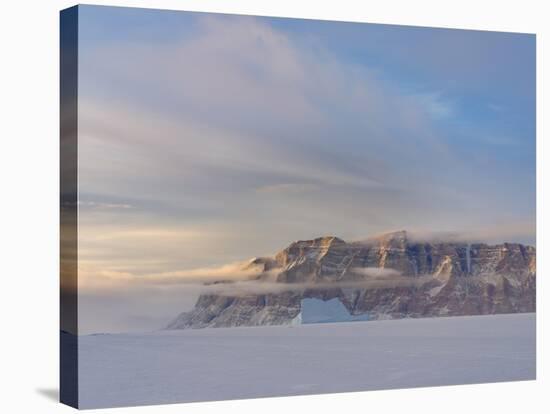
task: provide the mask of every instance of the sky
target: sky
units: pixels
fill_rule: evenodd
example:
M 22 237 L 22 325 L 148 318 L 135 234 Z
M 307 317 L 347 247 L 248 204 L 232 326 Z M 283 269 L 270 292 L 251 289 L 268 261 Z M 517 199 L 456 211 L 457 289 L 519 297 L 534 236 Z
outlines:
M 94 6 L 79 6 L 79 301 L 82 332 L 155 329 L 193 304 L 200 290 L 196 283 L 210 276 L 235 272 L 236 263 L 256 256 L 273 255 L 294 241 L 333 234 L 346 240 L 357 240 L 383 232 L 403 229 L 420 233 L 455 233 L 472 240 L 494 243 L 508 241 L 535 244 L 535 35 L 458 30 Z M 173 276 L 192 283 L 173 283 Z

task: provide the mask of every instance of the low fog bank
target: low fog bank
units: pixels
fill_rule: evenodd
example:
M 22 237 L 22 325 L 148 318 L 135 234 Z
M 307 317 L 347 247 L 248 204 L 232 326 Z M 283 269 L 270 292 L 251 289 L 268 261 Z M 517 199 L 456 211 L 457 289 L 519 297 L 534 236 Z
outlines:
M 336 276 L 331 281 L 329 275 L 325 281 L 312 280 L 308 282 L 292 283 L 276 282 L 277 271 L 263 272 L 257 269 L 248 268 L 240 272 L 235 265 L 221 267 L 210 274 L 203 273 L 204 278 L 186 277 L 181 273 L 159 278 L 138 276 L 125 278 L 123 283 L 110 281 L 107 285 L 99 284 L 93 288 L 81 289 L 79 293 L 79 334 L 102 333 L 137 332 L 156 331 L 167 325 L 177 314 L 191 310 L 201 294 L 229 296 L 266 295 L 287 292 L 301 293 L 311 289 L 319 290 L 350 289 L 418 288 L 433 282 L 440 283 L 434 275 L 405 276 L 395 269 L 367 268 L 356 268 L 349 271 L 355 280 L 337 280 Z M 479 275 L 470 277 L 472 283 L 492 275 Z M 199 271 L 192 271 L 187 273 L 198 275 Z M 231 273 L 221 270 L 232 268 Z

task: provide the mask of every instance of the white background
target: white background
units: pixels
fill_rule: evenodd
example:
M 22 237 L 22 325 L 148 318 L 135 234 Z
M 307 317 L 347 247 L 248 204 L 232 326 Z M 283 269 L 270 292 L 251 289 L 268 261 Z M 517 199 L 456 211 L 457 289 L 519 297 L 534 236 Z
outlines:
M 59 189 L 58 100 L 58 34 L 59 10 L 74 5 L 68 0 L 19 1 L 13 0 L 2 4 L 0 15 L 0 103 L 1 107 L 0 196 L 0 260 L 1 266 L 0 309 L 0 411 L 8 413 L 63 413 L 73 410 L 54 401 L 58 378 L 58 194 Z M 541 413 L 550 410 L 549 358 L 543 353 L 548 346 L 548 329 L 543 329 L 550 307 L 544 304 L 548 284 L 545 279 L 548 268 L 548 222 L 542 214 L 549 206 L 548 193 L 542 187 L 548 180 L 549 145 L 544 143 L 543 118 L 549 115 L 543 104 L 544 97 L 548 97 L 548 83 L 541 77 L 549 65 L 549 20 L 544 1 L 390 0 L 376 3 L 343 0 L 324 2 L 275 0 L 253 1 L 240 0 L 210 1 L 165 0 L 119 1 L 94 1 L 103 4 L 263 15 L 493 30 L 537 33 L 537 168 L 538 332 L 538 381 L 327 395 L 101 410 L 105 413 L 221 413 L 339 412 L 469 413 L 474 412 L 523 413 Z

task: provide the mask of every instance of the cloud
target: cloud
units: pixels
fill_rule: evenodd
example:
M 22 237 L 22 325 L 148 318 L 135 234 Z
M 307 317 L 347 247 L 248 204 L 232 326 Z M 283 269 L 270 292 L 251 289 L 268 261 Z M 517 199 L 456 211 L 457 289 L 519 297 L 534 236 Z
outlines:
M 456 143 L 466 138 L 452 136 L 466 122 L 455 99 L 451 99 L 445 82 L 424 83 L 412 89 L 370 60 L 345 59 L 340 51 L 325 45 L 360 39 L 359 51 L 380 54 L 389 70 L 407 68 L 453 78 L 461 74 L 460 88 L 474 75 L 484 84 L 494 71 L 493 57 L 512 64 L 506 45 L 530 53 L 533 36 L 367 25 L 355 25 L 311 23 L 306 37 L 272 24 L 270 19 L 241 16 L 197 15 L 189 18 L 192 24 L 162 42 L 132 41 L 124 33 L 108 42 L 82 46 L 80 121 L 82 188 L 93 193 L 139 195 L 149 202 L 178 211 L 194 220 L 199 214 L 238 220 L 240 213 L 258 221 L 261 210 L 282 224 L 303 213 L 303 204 L 315 205 L 320 217 L 311 223 L 319 226 L 344 208 L 346 217 L 367 223 L 369 232 L 379 223 L 381 230 L 394 225 L 414 226 L 430 220 L 434 229 L 451 220 L 466 221 L 467 216 L 487 218 L 487 211 L 518 212 L 525 197 L 504 203 L 508 190 L 525 193 L 525 176 L 509 173 L 506 188 L 494 184 L 509 165 L 494 152 L 476 151 L 477 145 L 464 145 L 466 153 L 456 151 Z M 258 193 L 278 199 L 276 207 L 262 202 L 262 208 L 253 208 Z M 437 121 L 454 119 L 452 128 L 442 129 Z M 490 134 L 476 129 L 463 134 L 472 137 Z M 355 33 L 342 40 L 338 33 Z M 505 76 L 518 77 L 513 69 Z M 321 37 L 333 33 L 335 39 Z
M 441 242 L 472 243 L 478 243 L 499 244 L 507 242 L 514 242 L 520 239 L 524 243 L 535 245 L 535 240 L 533 236 L 536 232 L 536 228 L 535 223 L 528 220 L 513 220 L 511 219 L 481 226 L 469 227 L 465 227 L 461 230 L 442 230 L 420 229 L 412 229 L 407 231 L 407 236 L 410 242 L 430 242 L 434 243 Z
M 90 266 L 94 269 L 128 272 L 135 275 L 153 274 L 170 271 L 174 269 L 214 266 L 230 262 L 242 252 L 240 246 L 231 246 L 232 234 L 233 230 L 214 225 L 184 224 L 165 221 L 160 218 L 152 221 L 150 215 L 143 215 L 139 209 L 109 209 L 96 212 L 80 213 L 78 234 L 79 264 Z
M 402 166 L 384 166 L 388 150 L 392 156 L 411 160 L 429 146 L 430 152 L 440 158 L 449 156 L 431 125 L 433 115 L 444 115 L 450 112 L 437 92 L 412 97 L 365 67 L 343 62 L 326 50 L 308 48 L 259 19 L 232 16 L 198 18 L 196 32 L 184 38 L 153 47 L 148 44 L 114 44 L 83 54 L 82 95 L 82 134 L 109 142 L 113 155 L 122 152 L 131 141 L 125 156 L 139 155 L 136 165 L 125 163 L 132 171 L 149 170 L 150 155 L 162 156 L 164 162 L 175 156 L 183 157 L 188 168 L 197 168 L 197 164 L 214 165 L 221 170 L 237 168 L 275 181 L 263 185 L 284 185 L 290 177 L 307 179 L 314 184 L 353 185 L 363 187 L 367 184 L 394 186 L 393 177 Z M 166 146 L 170 146 L 170 154 L 160 155 Z M 336 136 L 339 142 L 338 149 L 332 147 Z M 97 98 L 103 87 L 106 97 Z M 169 171 L 169 162 L 160 167 Z M 140 155 L 140 147 L 150 151 Z M 119 163 L 111 163 L 116 170 Z
M 395 277 L 388 279 L 369 279 L 353 281 L 346 281 L 298 283 L 281 283 L 260 281 L 256 280 L 246 281 L 237 281 L 229 283 L 220 283 L 212 285 L 205 285 L 198 287 L 201 293 L 229 296 L 257 295 L 276 294 L 286 292 L 302 293 L 309 290 L 321 291 L 325 290 L 344 289 L 377 289 L 420 286 L 430 281 L 436 280 L 431 276 L 422 276 L 418 277 Z
M 441 93 L 435 92 L 430 93 L 413 95 L 411 98 L 416 99 L 420 102 L 420 105 L 424 107 L 425 111 L 429 114 L 435 119 L 444 119 L 453 116 L 455 110 L 453 106 L 449 101 L 444 99 Z
M 400 276 L 401 272 L 397 270 L 389 268 L 367 267 L 360 268 L 354 268 L 350 269 L 351 272 L 356 274 L 361 275 L 367 278 L 391 279 L 393 277 Z
M 449 150 L 434 123 L 434 116 L 448 116 L 452 109 L 439 90 L 413 96 L 366 66 L 346 61 L 319 46 L 313 48 L 260 19 L 232 17 L 198 18 L 192 32 L 159 45 L 113 42 L 89 50 L 84 47 L 80 113 L 80 187 L 84 196 L 132 205 L 151 220 L 171 220 L 175 223 L 239 223 L 240 235 L 265 227 L 272 241 L 265 246 L 272 250 L 289 239 L 313 237 L 336 232 L 346 237 L 356 237 L 358 221 L 364 226 L 362 232 L 402 225 L 407 227 L 431 220 L 447 221 L 465 206 L 459 198 L 464 192 L 468 198 L 468 210 L 483 202 L 475 181 L 448 179 L 447 174 L 461 175 L 464 161 Z M 431 212 L 437 204 L 438 214 Z
M 258 188 L 257 191 L 261 193 L 265 193 L 270 194 L 270 193 L 279 194 L 283 193 L 290 194 L 298 194 L 318 190 L 320 186 L 306 183 L 282 183 L 280 184 L 266 185 Z
M 103 289 L 125 289 L 129 286 L 151 286 L 159 288 L 167 288 L 173 286 L 188 288 L 190 292 L 211 293 L 232 295 L 247 294 L 260 294 L 275 293 L 287 291 L 302 291 L 308 289 L 361 288 L 366 288 L 416 285 L 426 282 L 426 278 L 420 277 L 405 277 L 398 270 L 386 268 L 352 268 L 350 272 L 361 277 L 351 280 L 341 280 L 335 276 L 333 281 L 296 283 L 277 282 L 276 277 L 280 272 L 281 268 L 268 271 L 264 271 L 262 266 L 253 265 L 251 261 L 243 261 L 215 267 L 198 268 L 142 275 L 137 275 L 127 271 L 109 270 L 80 265 L 79 274 L 79 286 L 84 291 L 95 291 Z
M 121 270 L 104 265 L 99 267 L 97 263 L 79 263 L 79 285 L 82 290 L 96 290 L 116 288 L 125 288 L 131 284 L 138 286 L 155 286 L 159 287 L 177 285 L 194 285 L 205 286 L 214 282 L 250 281 L 261 275 L 267 276 L 268 272 L 263 272 L 263 267 L 248 261 L 242 261 L 218 266 L 204 267 L 153 273 L 135 273 L 130 270 Z
M 150 275 L 148 281 L 154 283 L 168 284 L 187 283 L 195 283 L 200 282 L 205 283 L 223 281 L 249 280 L 258 276 L 263 273 L 261 266 L 252 265 L 249 261 L 233 263 L 216 267 L 197 268 L 186 270 L 159 273 Z
M 84 208 L 107 209 L 128 209 L 133 208 L 133 206 L 129 204 L 124 204 L 110 203 L 90 201 L 82 201 L 78 200 L 78 205 L 80 208 Z

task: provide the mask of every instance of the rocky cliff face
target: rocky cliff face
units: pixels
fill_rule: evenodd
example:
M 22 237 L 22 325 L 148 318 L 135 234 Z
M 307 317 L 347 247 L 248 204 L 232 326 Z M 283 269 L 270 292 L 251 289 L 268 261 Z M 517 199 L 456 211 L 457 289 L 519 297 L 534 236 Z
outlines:
M 326 300 L 338 298 L 351 315 L 367 315 L 369 319 L 531 312 L 535 311 L 536 252 L 534 247 L 511 243 L 500 244 L 425 242 L 410 240 L 406 232 L 400 231 L 362 242 L 348 243 L 336 237 L 327 237 L 295 242 L 271 258 L 256 258 L 247 263 L 259 271 L 252 284 L 272 283 L 278 287 L 273 293 L 260 293 L 232 295 L 222 293 L 201 295 L 192 311 L 181 314 L 169 325 L 169 329 L 290 324 L 299 321 L 302 298 L 316 298 Z

